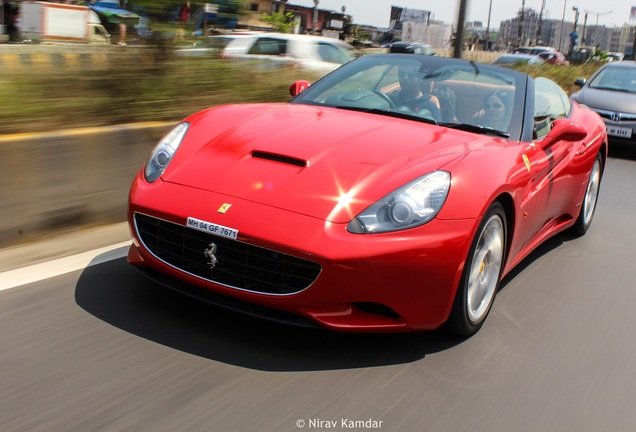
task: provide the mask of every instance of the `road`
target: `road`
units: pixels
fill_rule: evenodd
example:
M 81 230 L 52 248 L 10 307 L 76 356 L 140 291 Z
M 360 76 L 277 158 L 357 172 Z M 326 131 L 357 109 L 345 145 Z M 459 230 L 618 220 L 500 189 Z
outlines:
M 636 264 L 636 151 L 622 148 L 608 162 L 594 225 L 585 237 L 575 238 L 561 234 L 536 251 L 505 280 L 488 321 L 478 334 L 468 339 L 456 339 L 438 332 L 394 335 L 353 335 L 292 328 L 231 314 L 163 290 L 136 273 L 123 258 L 125 246 L 113 251 L 117 259 L 96 258 L 92 265 L 0 292 L 0 422 L 3 431 L 248 431 L 353 430 L 414 431 L 633 431 L 636 427 L 636 319 Z

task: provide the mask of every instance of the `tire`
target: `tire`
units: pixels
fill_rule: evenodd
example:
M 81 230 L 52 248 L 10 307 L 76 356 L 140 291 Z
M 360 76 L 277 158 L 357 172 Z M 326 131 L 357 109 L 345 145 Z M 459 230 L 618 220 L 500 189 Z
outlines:
M 572 228 L 572 232 L 577 235 L 581 236 L 585 234 L 591 225 L 596 210 L 602 175 L 603 165 L 601 154 L 599 153 L 596 158 L 589 177 L 584 198 L 581 207 L 580 212 Z
M 498 290 L 506 254 L 506 248 L 507 228 L 504 208 L 499 202 L 495 202 L 487 210 L 479 226 L 471 245 L 449 319 L 447 323 L 447 329 L 452 333 L 462 336 L 469 336 L 475 334 L 481 327 L 485 321 L 490 311 Z

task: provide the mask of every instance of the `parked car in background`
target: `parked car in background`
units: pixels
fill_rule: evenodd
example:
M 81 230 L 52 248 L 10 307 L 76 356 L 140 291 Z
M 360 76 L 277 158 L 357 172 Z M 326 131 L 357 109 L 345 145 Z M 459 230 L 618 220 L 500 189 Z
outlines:
M 181 47 L 176 49 L 175 52 L 178 57 L 190 57 L 213 56 L 219 56 L 228 43 L 238 36 L 237 34 L 232 34 L 230 35 L 221 35 L 209 36 L 192 46 L 186 47 Z
M 605 126 L 596 113 L 573 102 L 555 82 L 502 67 L 437 56 L 386 53 L 359 57 L 315 82 L 297 81 L 289 87 L 293 99 L 287 103 L 238 104 L 213 107 L 185 118 L 161 139 L 133 181 L 129 196 L 128 217 L 133 239 L 127 260 L 149 278 L 174 289 L 233 310 L 298 325 L 352 332 L 392 332 L 436 329 L 442 326 L 459 335 L 474 335 L 486 320 L 503 277 L 543 242 L 565 229 L 582 236 L 592 224 L 607 152 Z M 431 88 L 441 106 L 441 116 L 428 92 Z
M 389 53 L 405 53 L 416 54 L 431 55 L 435 55 L 435 52 L 430 45 L 417 42 L 400 41 L 392 43 L 389 47 Z
M 493 63 L 497 65 L 504 66 L 508 66 L 512 65 L 516 63 L 535 64 L 543 64 L 545 61 L 538 55 L 514 53 L 515 54 L 505 54 L 496 59 Z
M 612 138 L 636 144 L 636 61 L 622 61 L 620 62 L 611 62 L 604 65 L 587 81 L 583 78 L 578 78 L 574 83 L 581 87 L 580 91 L 572 95 L 572 99 L 591 108 L 602 117 L 606 125 L 608 135 Z
M 607 52 L 607 57 L 608 61 L 622 61 L 625 57 L 626 56 L 622 53 L 618 52 Z
M 357 57 L 357 51 L 352 45 L 337 39 L 317 36 L 263 32 L 251 34 L 233 35 L 221 52 L 221 57 L 235 59 L 248 59 L 261 60 L 275 66 L 281 66 L 290 65 L 309 70 L 325 73 L 329 72 Z M 222 38 L 226 39 L 228 35 L 212 36 L 211 38 Z
M 539 55 L 546 63 L 558 65 L 566 65 L 570 63 L 566 58 L 564 54 L 558 51 L 547 50 L 540 53 Z
M 534 47 L 527 46 L 523 46 L 525 47 L 520 47 L 514 52 L 517 54 L 525 54 L 538 55 L 543 52 L 548 51 L 555 51 L 557 50 L 553 47 L 547 46 L 532 46 Z
M 530 54 L 532 50 L 532 47 L 528 46 L 524 46 L 517 48 L 514 52 L 514 53 L 519 54 Z
M 595 46 L 576 46 L 573 50 L 569 60 L 573 64 L 582 64 L 586 63 L 590 61 L 599 61 L 600 59 L 597 54 L 597 50 Z

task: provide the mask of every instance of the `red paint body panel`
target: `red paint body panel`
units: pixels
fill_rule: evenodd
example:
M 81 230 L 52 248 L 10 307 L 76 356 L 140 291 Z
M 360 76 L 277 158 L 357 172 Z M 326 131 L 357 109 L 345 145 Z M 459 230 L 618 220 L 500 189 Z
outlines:
M 440 127 L 422 128 L 422 124 L 413 121 L 355 112 L 343 112 L 337 109 L 285 104 L 222 107 L 208 111 L 206 118 L 191 118 L 192 126 L 180 150 L 163 177 L 165 181 L 202 188 L 257 202 L 265 202 L 273 206 L 340 223 L 346 222 L 378 199 L 421 174 L 433 171 L 464 155 L 469 143 L 476 140 L 475 135 Z M 305 162 L 305 167 L 292 166 L 252 157 L 254 151 L 283 156 Z M 356 201 L 348 211 L 332 212 L 340 197 L 356 188 Z M 478 136 L 476 146 L 490 142 L 490 138 Z M 189 142 L 208 142 L 205 146 L 187 146 Z M 210 137 L 210 130 L 223 131 Z M 377 146 L 378 141 L 391 145 Z

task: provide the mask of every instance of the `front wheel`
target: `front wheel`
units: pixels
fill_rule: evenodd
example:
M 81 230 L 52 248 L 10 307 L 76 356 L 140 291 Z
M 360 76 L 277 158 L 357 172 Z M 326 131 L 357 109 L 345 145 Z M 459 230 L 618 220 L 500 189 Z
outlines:
M 500 203 L 496 202 L 490 206 L 480 224 L 472 243 L 464 268 L 452 310 L 447 325 L 448 329 L 453 333 L 464 336 L 469 336 L 477 332 L 483 324 L 490 310 L 497 292 L 504 264 L 506 244 L 507 229 L 504 209 Z
M 602 163 L 603 165 L 601 154 L 599 153 L 596 158 L 589 177 L 584 198 L 579 215 L 572 229 L 573 232 L 578 235 L 584 235 L 591 225 L 596 208 L 598 199 L 602 174 Z

